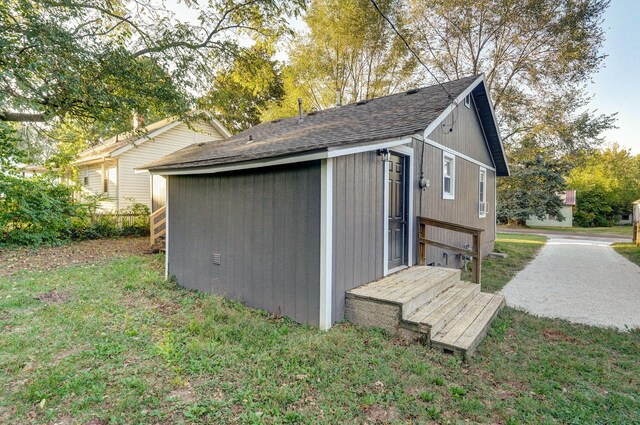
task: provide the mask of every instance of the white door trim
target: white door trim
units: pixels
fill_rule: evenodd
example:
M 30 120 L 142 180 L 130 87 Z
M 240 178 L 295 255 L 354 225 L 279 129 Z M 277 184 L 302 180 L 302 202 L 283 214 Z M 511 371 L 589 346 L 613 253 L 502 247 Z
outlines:
M 414 149 L 406 146 L 397 146 L 389 149 L 390 152 L 395 153 L 407 158 L 409 164 L 405 166 L 405 174 L 407 187 L 405 192 L 407 197 L 407 249 L 406 266 L 411 267 L 414 263 L 414 236 L 415 217 L 413 203 L 414 181 Z M 389 169 L 385 160 L 384 169 L 383 202 L 384 202 L 383 213 L 384 220 L 383 231 L 383 275 L 386 276 L 391 272 L 403 268 L 403 265 L 390 271 L 388 267 L 388 233 L 389 229 L 388 225 L 389 207 L 388 209 L 389 197 L 388 183 L 389 177 Z
M 327 330 L 331 328 L 332 324 L 332 268 L 333 216 L 333 158 L 321 159 L 321 198 L 320 247 L 320 284 L 319 327 L 323 330 Z

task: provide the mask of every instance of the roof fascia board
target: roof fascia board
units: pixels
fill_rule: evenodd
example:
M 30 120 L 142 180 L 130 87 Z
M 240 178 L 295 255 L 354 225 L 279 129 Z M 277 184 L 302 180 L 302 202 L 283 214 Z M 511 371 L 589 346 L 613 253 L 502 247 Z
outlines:
M 148 172 L 155 175 L 178 175 L 201 174 L 208 174 L 257 168 L 287 164 L 322 159 L 332 158 L 393 147 L 406 144 L 411 143 L 413 138 L 423 138 L 418 133 L 417 135 L 395 139 L 386 140 L 376 143 L 359 146 L 343 147 L 325 151 L 275 158 L 266 158 L 262 160 L 250 161 L 232 164 L 223 164 L 214 166 L 199 168 L 171 169 L 171 168 L 156 170 L 136 169 L 135 172 L 140 173 Z
M 115 159 L 107 157 L 108 156 L 101 156 L 99 157 L 93 157 L 81 160 L 74 161 L 71 165 L 74 166 L 84 166 L 97 164 L 105 162 L 115 162 Z
M 479 115 L 478 107 L 474 99 L 472 99 L 473 109 L 474 112 L 480 126 L 483 136 L 485 144 L 494 168 L 496 168 L 495 161 L 493 157 L 486 133 L 481 119 Z
M 489 105 L 490 110 L 492 119 L 495 127 L 503 158 L 507 171 L 507 175 L 511 175 L 510 174 L 509 164 L 506 157 L 506 153 L 502 139 L 500 133 L 498 124 L 496 120 L 496 115 L 494 109 L 493 102 L 487 91 L 487 102 Z M 484 73 L 481 80 L 484 82 Z M 485 92 L 486 90 L 486 83 L 485 85 Z
M 422 138 L 418 133 L 416 135 L 399 138 L 385 140 L 372 144 L 370 143 L 357 146 L 353 146 L 329 148 L 329 158 L 349 155 L 358 153 L 367 152 L 375 150 L 389 148 L 410 143 L 411 143 L 413 138 Z
M 184 175 L 207 174 L 212 174 L 225 172 L 267 167 L 316 160 L 329 158 L 327 151 L 321 151 L 302 155 L 281 157 L 277 158 L 267 158 L 262 160 L 248 161 L 239 163 L 227 164 L 223 164 L 209 167 L 197 168 L 148 170 L 144 169 L 136 169 L 135 172 L 140 173 L 148 172 L 153 175 Z
M 217 119 L 216 119 L 214 115 L 208 111 L 202 111 L 203 114 L 207 116 L 209 120 L 211 125 L 226 139 L 231 137 L 232 135 L 221 122 Z
M 165 132 L 174 128 L 182 123 L 179 119 L 173 122 L 138 139 L 132 143 L 130 143 L 108 154 L 109 156 L 114 157 L 118 156 L 139 145 Z

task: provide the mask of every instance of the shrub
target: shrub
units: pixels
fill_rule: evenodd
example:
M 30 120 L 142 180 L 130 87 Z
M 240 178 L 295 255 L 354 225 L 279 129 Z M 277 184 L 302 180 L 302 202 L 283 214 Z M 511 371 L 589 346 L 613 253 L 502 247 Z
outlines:
M 0 246 L 16 245 L 33 246 L 44 244 L 58 244 L 71 239 L 76 240 L 121 236 L 141 236 L 149 234 L 149 210 L 146 205 L 137 203 L 114 214 L 95 212 L 102 198 L 93 196 L 79 201 L 74 198 L 75 188 L 64 184 L 57 184 L 47 177 L 40 176 L 27 178 L 19 176 L 0 173 L 0 232 L 2 236 Z
M 37 245 L 45 243 L 54 243 L 70 238 L 72 225 L 72 219 L 82 207 L 75 203 L 73 197 L 73 188 L 63 185 L 57 185 L 45 177 L 37 177 L 27 178 L 0 173 L 0 229 L 3 237 L 0 245 Z

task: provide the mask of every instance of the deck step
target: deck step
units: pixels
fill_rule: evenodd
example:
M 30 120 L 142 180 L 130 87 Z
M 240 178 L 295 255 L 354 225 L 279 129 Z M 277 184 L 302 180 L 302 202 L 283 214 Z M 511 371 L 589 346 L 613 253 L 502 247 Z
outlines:
M 465 307 L 480 291 L 480 285 L 460 282 L 455 284 L 415 311 L 410 315 L 402 318 L 404 321 L 418 326 L 418 328 L 433 335 L 437 333 Z
M 401 306 L 403 316 L 408 315 L 424 304 L 428 302 L 460 280 L 460 270 L 420 266 L 416 266 L 391 275 L 379 280 L 353 289 L 347 292 L 347 298 L 367 299 L 394 304 Z
M 479 293 L 469 302 L 438 332 L 432 333 L 431 342 L 432 346 L 445 350 L 460 353 L 470 357 L 474 352 L 486 334 L 491 324 L 504 304 L 504 296 L 485 293 Z
M 378 280 L 353 289 L 346 293 L 345 308 L 345 317 L 352 322 L 364 326 L 381 328 L 413 341 L 426 339 L 431 345 L 440 349 L 471 356 L 486 333 L 491 323 L 504 303 L 504 297 L 480 292 L 480 285 L 460 281 L 460 270 L 435 267 L 416 266 L 408 268 Z

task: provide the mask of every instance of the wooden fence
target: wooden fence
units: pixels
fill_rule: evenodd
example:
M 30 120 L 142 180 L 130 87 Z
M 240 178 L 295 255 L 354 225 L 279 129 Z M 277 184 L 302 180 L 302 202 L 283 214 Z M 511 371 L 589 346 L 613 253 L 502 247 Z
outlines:
M 120 229 L 147 225 L 149 221 L 149 214 L 133 213 L 96 213 L 88 216 L 89 222 L 91 225 L 95 225 L 103 223 L 107 223 L 112 224 Z

